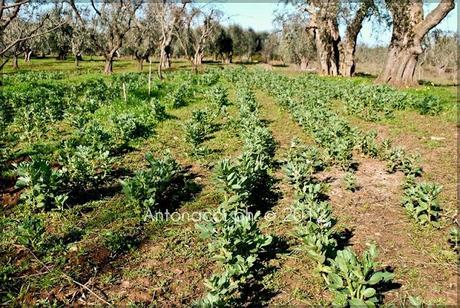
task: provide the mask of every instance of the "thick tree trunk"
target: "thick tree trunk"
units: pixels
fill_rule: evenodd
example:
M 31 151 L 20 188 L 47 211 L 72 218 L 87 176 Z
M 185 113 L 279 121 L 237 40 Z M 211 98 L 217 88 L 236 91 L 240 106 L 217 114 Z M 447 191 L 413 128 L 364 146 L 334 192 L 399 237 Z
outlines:
M 329 1 L 319 2 L 310 9 L 311 19 L 308 28 L 315 41 L 317 53 L 318 71 L 319 75 L 330 75 L 335 76 L 339 74 L 339 60 L 340 56 L 339 51 L 340 36 L 337 18 L 338 11 L 340 4 L 338 0 L 333 0 Z
M 340 43 L 339 47 L 340 51 L 340 72 L 343 76 L 350 77 L 354 75 L 356 66 L 355 60 L 355 56 L 356 44 L 358 35 L 361 30 L 363 22 L 369 15 L 374 4 L 374 0 L 361 0 L 361 4 L 352 20 L 348 24 L 346 29 L 345 36 L 344 40 Z
M 196 67 L 202 65 L 203 55 L 203 53 L 201 52 L 196 52 L 193 59 L 193 65 Z
M 60 51 L 57 57 L 57 60 L 66 60 L 66 53 L 62 51 Z
M 302 57 L 301 60 L 299 68 L 302 71 L 306 71 L 308 67 L 309 61 L 310 60 L 306 57 Z
M 163 69 L 167 69 L 171 67 L 170 54 L 170 49 L 169 45 L 165 45 L 167 46 L 162 47 L 160 53 L 160 62 L 162 66 Z
M 393 25 L 392 36 L 388 52 L 386 63 L 383 71 L 376 80 L 376 82 L 382 83 L 388 83 L 397 86 L 416 86 L 418 83 L 415 77 L 415 72 L 420 54 L 423 52 L 421 43 L 425 35 L 433 28 L 442 21 L 449 12 L 454 9 L 455 5 L 454 0 L 442 0 L 433 11 L 432 11 L 425 17 L 423 11 L 423 2 L 406 0 L 398 2 L 387 2 L 391 13 L 393 21 Z
M 82 57 L 80 53 L 77 53 L 75 56 L 75 63 L 76 67 L 79 67 L 80 63 L 81 60 L 82 62 Z
M 417 50 L 413 48 L 407 49 L 402 49 L 394 47 L 389 50 L 386 63 L 384 70 L 378 78 L 378 82 L 381 82 L 404 87 L 414 86 L 418 85 L 417 79 L 415 77 L 415 71 L 420 53 L 421 53 L 421 48 Z
M 109 57 L 107 57 L 105 63 L 104 74 L 109 75 L 113 73 L 113 56 Z
M 318 62 L 319 64 L 319 75 L 337 76 L 339 73 L 339 60 L 338 49 L 333 45 L 337 44 L 333 41 L 328 39 L 326 40 L 321 39 L 319 35 L 316 41 Z
M 26 54 L 26 62 L 30 62 L 32 53 L 32 51 L 28 51 Z
M 142 72 L 143 70 L 143 68 L 144 58 L 139 58 L 137 59 L 138 65 L 138 70 Z
M 354 57 L 355 52 L 356 42 L 347 42 L 342 45 L 341 46 L 341 56 L 340 71 L 343 76 L 350 77 L 354 76 L 355 72 L 356 65 L 355 60 L 355 55 Z
M 18 60 L 18 56 L 14 54 L 13 57 L 12 62 L 12 66 L 14 70 L 15 68 L 15 70 L 19 69 Z

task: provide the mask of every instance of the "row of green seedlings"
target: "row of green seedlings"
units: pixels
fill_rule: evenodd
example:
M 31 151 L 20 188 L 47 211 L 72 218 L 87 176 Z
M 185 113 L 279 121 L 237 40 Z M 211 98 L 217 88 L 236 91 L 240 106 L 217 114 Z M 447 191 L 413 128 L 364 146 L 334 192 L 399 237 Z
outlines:
M 54 165 L 45 157 L 33 156 L 30 161 L 25 161 L 15 165 L 18 178 L 16 186 L 25 189 L 21 195 L 25 204 L 33 210 L 49 210 L 55 208 L 62 210 L 70 194 L 96 188 L 108 180 L 113 170 L 116 155 L 126 149 L 131 141 L 145 138 L 151 135 L 157 122 L 164 118 L 164 110 L 159 102 L 152 100 L 151 105 L 147 105 L 142 109 L 143 113 L 133 113 L 127 112 L 120 114 L 110 114 L 107 126 L 102 125 L 95 119 L 90 119 L 74 132 L 70 138 L 61 142 Z
M 403 194 L 402 203 L 408 215 L 416 222 L 421 225 L 431 225 L 435 227 L 440 227 L 441 209 L 438 198 L 442 190 L 441 186 L 437 184 L 428 182 L 417 182 L 417 178 L 421 177 L 423 173 L 422 169 L 418 164 L 419 156 L 407 154 L 403 148 L 392 148 L 390 141 L 385 140 L 379 145 L 376 143 L 376 132 L 370 132 L 361 138 L 359 143 L 361 152 L 373 158 L 377 158 L 387 161 L 387 172 L 392 173 L 399 171 L 405 174 L 405 180 L 403 184 Z
M 206 94 L 206 97 L 209 104 L 209 108 L 201 109 L 193 111 L 191 117 L 184 124 L 185 140 L 191 146 L 190 153 L 193 156 L 204 156 L 210 153 L 210 150 L 203 144 L 215 130 L 216 128 L 215 122 L 219 116 L 227 116 L 227 108 L 229 104 L 228 97 L 228 90 L 220 84 L 218 84 L 209 88 Z
M 240 107 L 239 133 L 244 143 L 243 152 L 238 158 L 232 161 L 225 159 L 218 164 L 216 174 L 220 185 L 226 194 L 226 200 L 220 204 L 211 221 L 197 226 L 205 238 L 210 238 L 209 249 L 214 254 L 213 258 L 217 260 L 222 271 L 213 275 L 205 283 L 208 290 L 207 295 L 199 301 L 196 305 L 207 307 L 235 306 L 242 303 L 244 296 L 244 291 L 255 277 L 260 260 L 260 255 L 272 241 L 272 236 L 262 234 L 257 225 L 261 213 L 255 209 L 265 200 L 261 197 L 262 190 L 270 189 L 272 183 L 269 171 L 272 166 L 275 149 L 275 142 L 270 132 L 260 119 L 258 115 L 258 106 L 255 100 L 253 91 L 241 85 L 238 89 L 238 103 Z
M 122 100 L 126 102 L 135 100 L 142 101 L 147 101 L 152 97 L 151 92 L 157 96 L 161 84 L 155 82 L 155 89 L 147 94 L 144 88 L 147 81 L 145 75 L 137 74 L 123 74 L 114 76 L 107 82 L 101 78 L 89 79 L 79 83 L 70 85 L 54 80 L 34 80 L 30 82 L 9 85 L 0 96 L 4 103 L 0 107 L 0 120 L 2 120 L 2 126 L 12 126 L 8 131 L 19 134 L 20 140 L 32 141 L 36 138 L 45 137 L 53 128 L 52 124 L 56 122 L 82 112 L 92 112 L 102 105 L 115 100 Z
M 377 251 L 375 244 L 370 245 L 360 258 L 353 250 L 348 247 L 343 250 L 338 250 L 337 243 L 338 234 L 334 231 L 335 219 L 329 202 L 322 200 L 322 184 L 314 180 L 314 173 L 324 168 L 325 163 L 316 148 L 303 146 L 296 143 L 291 147 L 287 157 L 284 169 L 289 182 L 294 188 L 297 198 L 293 206 L 297 225 L 295 234 L 302 242 L 302 247 L 313 260 L 317 262 L 317 269 L 324 279 L 327 286 L 334 294 L 334 300 L 332 305 L 344 307 L 349 306 L 362 306 L 373 307 L 381 302 L 381 297 L 376 288 L 379 284 L 391 281 L 393 274 L 379 269 L 380 265 L 376 261 Z
M 366 134 L 352 127 L 341 117 L 330 109 L 326 100 L 334 98 L 317 87 L 310 91 L 302 91 L 300 86 L 288 79 L 275 75 L 265 76 L 263 80 L 271 86 L 267 90 L 274 95 L 281 106 L 291 112 L 295 120 L 309 132 L 317 143 L 326 150 L 326 154 L 329 160 L 338 165 L 348 172 L 345 179 L 346 185 L 351 190 L 356 189 L 356 179 L 353 174 L 353 150 L 357 148 L 364 154 L 374 158 L 378 158 L 387 161 L 387 172 L 392 173 L 398 171 L 403 172 L 407 179 L 404 186 L 404 193 L 403 204 L 409 215 L 418 223 L 422 225 L 430 224 L 435 226 L 439 226 L 440 208 L 437 199 L 441 189 L 439 185 L 432 183 L 416 183 L 415 178 L 421 176 L 422 170 L 418 165 L 418 156 L 407 154 L 404 149 L 397 147 L 393 148 L 390 141 L 384 140 L 379 146 L 376 140 L 377 134 L 373 131 Z M 301 93 L 301 97 L 297 100 L 294 93 Z
M 179 108 L 187 105 L 190 101 L 192 99 L 202 92 L 202 89 L 215 85 L 219 80 L 220 74 L 217 70 L 211 69 L 202 74 L 197 75 L 187 71 L 181 71 L 174 74 L 171 78 L 173 84 L 179 84 L 176 86 L 171 86 L 173 87 L 169 93 L 166 98 L 172 108 Z

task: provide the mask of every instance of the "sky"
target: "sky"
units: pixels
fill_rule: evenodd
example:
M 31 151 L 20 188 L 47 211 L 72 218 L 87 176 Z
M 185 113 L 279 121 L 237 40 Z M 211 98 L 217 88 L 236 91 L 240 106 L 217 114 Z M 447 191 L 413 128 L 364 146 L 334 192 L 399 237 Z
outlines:
M 266 0 L 264 1 L 254 1 L 254 3 L 240 2 L 235 2 L 235 0 L 222 0 L 220 1 L 213 1 L 217 7 L 223 11 L 227 19 L 225 23 L 229 24 L 234 23 L 239 24 L 246 28 L 250 27 L 258 31 L 269 31 L 275 29 L 272 23 L 274 11 L 284 9 L 286 6 L 275 1 L 270 2 Z M 365 43 L 372 46 L 381 45 L 388 45 L 391 37 L 391 29 L 385 29 L 377 28 L 370 22 L 365 22 L 358 38 L 358 44 Z M 457 7 L 436 27 L 443 30 L 450 31 L 457 31 L 458 8 Z M 435 8 L 437 4 L 433 2 L 425 6 L 425 14 Z

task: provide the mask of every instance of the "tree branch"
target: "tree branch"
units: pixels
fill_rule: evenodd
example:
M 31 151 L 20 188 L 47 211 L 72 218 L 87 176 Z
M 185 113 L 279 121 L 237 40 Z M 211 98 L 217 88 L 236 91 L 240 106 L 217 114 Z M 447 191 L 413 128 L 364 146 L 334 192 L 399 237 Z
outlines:
M 435 9 L 428 14 L 424 20 L 415 27 L 414 31 L 416 36 L 421 40 L 426 34 L 428 32 L 442 21 L 446 17 L 449 12 L 455 8 L 455 0 L 442 0 Z
M 26 40 L 27 40 L 43 35 L 52 31 L 62 26 L 68 22 L 64 22 L 62 23 L 57 25 L 40 33 L 32 34 L 37 31 L 41 28 L 42 24 L 38 26 L 34 30 L 30 32 L 28 36 L 16 39 L 16 40 L 11 43 L 6 47 L 2 50 L 0 50 L 0 56 L 4 55 L 6 52 L 17 44 Z

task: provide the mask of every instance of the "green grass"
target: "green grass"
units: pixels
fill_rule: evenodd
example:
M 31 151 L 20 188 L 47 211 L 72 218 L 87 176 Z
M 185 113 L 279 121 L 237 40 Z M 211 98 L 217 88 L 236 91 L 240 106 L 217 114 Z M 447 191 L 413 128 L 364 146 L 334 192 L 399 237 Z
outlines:
M 15 280 L 26 289 L 14 287 L 9 291 L 19 304 L 32 304 L 31 299 L 46 298 L 47 292 L 58 289 L 71 290 L 77 287 L 62 277 L 62 272 L 70 275 L 83 284 L 87 281 L 90 270 L 97 268 L 95 280 L 100 288 L 109 292 L 126 280 L 132 284 L 126 291 L 155 294 L 153 302 L 162 305 L 166 303 L 189 303 L 204 293 L 203 279 L 209 277 L 214 265 L 207 252 L 207 242 L 199 238 L 193 222 L 188 221 L 142 222 L 131 212 L 119 187 L 111 194 L 94 196 L 94 200 L 75 205 L 63 211 L 53 211 L 42 214 L 27 212 L 22 205 L 1 208 L 1 224 L 16 224 L 28 215 L 43 218 L 46 226 L 44 252 L 36 255 L 52 269 L 48 273 L 26 249 L 18 248 L 14 234 L 0 236 L 0 271 L 6 269 L 8 256 L 23 266 L 16 266 L 17 273 L 13 275 L 26 277 Z M 198 86 L 198 93 L 182 108 L 165 108 L 169 117 L 157 123 L 151 136 L 130 141 L 131 149 L 116 156 L 114 170 L 126 169 L 122 175 L 114 176 L 110 183 L 116 187 L 133 172 L 146 168 L 145 154 L 151 152 L 159 156 L 167 148 L 200 188 L 196 194 L 181 202 L 177 212 L 184 213 L 208 211 L 216 207 L 224 197 L 213 177 L 213 167 L 220 159 L 236 157 L 241 151 L 242 143 L 229 123 L 239 113 L 236 105 L 230 105 L 228 118 L 218 118 L 219 127 L 204 144 L 211 150 L 211 154 L 199 157 L 190 156 L 190 146 L 184 139 L 183 122 L 190 118 L 192 111 L 210 107 L 205 94 L 206 86 Z M 381 135 L 391 138 L 411 152 L 421 154 L 426 178 L 441 183 L 445 188 L 441 196 L 446 214 L 445 225 L 451 224 L 447 217 L 455 212 L 456 204 L 456 165 L 453 158 L 456 152 L 456 94 L 451 86 L 422 86 L 416 89 L 403 90 L 418 95 L 432 94 L 440 97 L 446 109 L 439 116 L 422 116 L 413 111 L 397 111 L 394 118 L 375 122 L 367 122 L 352 116 L 346 116 L 351 124 L 363 130 L 377 129 Z M 308 257 L 294 250 L 279 254 L 269 262 L 275 266 L 264 282 L 265 286 L 280 293 L 270 300 L 269 304 L 300 305 L 323 305 L 329 303 L 328 295 L 324 290 L 321 277 L 313 270 L 314 266 Z M 8 166 L 2 170 L 2 176 L 14 174 L 11 159 L 23 159 L 30 155 L 42 153 L 54 161 L 60 149 L 60 142 L 76 132 L 64 119 L 49 126 L 49 132 L 41 136 L 34 136 L 26 141 L 17 137 L 22 127 L 10 127 L 13 138 L 6 142 Z M 261 105 L 260 115 L 266 121 L 278 144 L 276 160 L 282 161 L 294 135 L 307 144 L 313 143 L 313 139 L 294 121 L 289 113 L 278 106 L 272 97 L 258 89 L 257 100 Z M 101 77 L 109 83 L 112 77 L 102 75 L 103 61 L 99 59 L 82 61 L 80 69 L 75 68 L 73 60 L 33 59 L 31 64 L 20 62 L 20 71 L 61 71 L 65 73 L 65 79 L 53 81 L 57 84 L 76 84 L 87 80 Z M 447 278 L 456 258 L 448 249 L 446 229 L 422 231 L 408 224 L 407 230 L 411 235 L 414 252 L 425 255 L 433 261 L 448 264 L 441 274 Z M 127 94 L 135 103 L 126 105 L 120 97 L 109 101 L 91 116 L 99 122 L 104 123 L 111 115 L 129 111 L 140 117 L 143 112 L 144 96 L 131 92 Z M 406 268 L 395 268 L 399 276 L 404 279 L 404 292 L 430 288 L 423 275 L 431 275 L 421 266 L 392 259 L 395 264 L 406 264 Z M 166 105 L 169 91 L 183 82 L 174 72 L 190 69 L 187 61 L 173 61 L 173 67 L 156 96 Z M 296 247 L 291 226 L 281 220 L 270 223 L 260 222 L 264 233 L 275 234 L 287 240 L 290 248 Z M 274 173 L 283 196 L 273 210 L 282 216 L 293 200 L 293 192 L 283 183 L 283 176 L 277 168 Z M 343 230 L 355 220 L 355 214 L 366 214 L 374 204 L 365 203 L 353 212 L 341 212 L 336 229 Z M 115 74 L 137 71 L 137 62 L 124 59 L 114 62 Z M 107 243 L 107 232 L 120 236 L 114 244 L 129 244 L 124 252 L 111 253 Z M 127 300 L 114 291 L 108 296 L 114 304 L 127 304 Z M 229 89 L 229 98 L 231 102 L 237 99 L 233 84 L 223 82 Z M 372 83 L 372 77 L 356 77 L 354 83 Z M 427 300 L 439 303 L 450 303 L 440 296 Z M 4 285 L 13 286 L 11 279 L 0 287 L 1 297 L 6 293 Z M 297 77 L 300 73 L 283 70 L 283 74 Z M 14 74 L 10 66 L 6 66 L 5 74 Z M 398 290 L 399 301 L 393 298 L 397 305 L 404 299 Z M 338 103 L 333 105 L 334 110 L 343 111 Z M 446 138 L 432 141 L 431 136 Z M 141 92 L 145 92 L 147 85 L 141 85 Z M 13 90 L 16 85 L 6 85 Z M 144 73 L 149 72 L 146 64 Z

